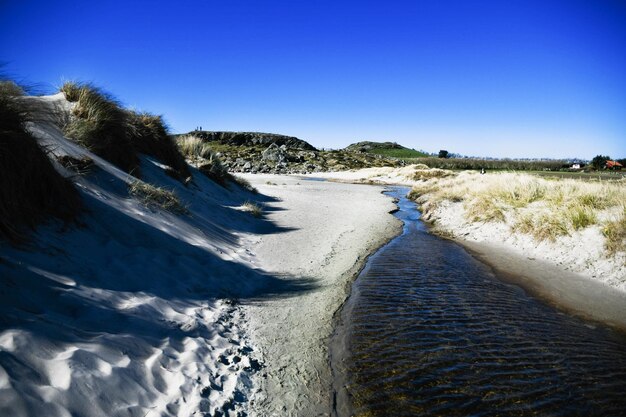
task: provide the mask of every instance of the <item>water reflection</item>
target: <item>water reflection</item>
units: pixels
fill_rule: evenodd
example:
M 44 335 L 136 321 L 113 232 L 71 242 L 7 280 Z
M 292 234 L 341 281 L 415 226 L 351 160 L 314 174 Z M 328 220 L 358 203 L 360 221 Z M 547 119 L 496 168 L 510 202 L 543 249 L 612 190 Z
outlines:
M 610 329 L 593 325 L 561 313 L 529 296 L 519 288 L 496 279 L 490 270 L 470 256 L 458 245 L 428 234 L 417 220 L 418 215 L 409 201 L 402 199 L 398 216 L 406 221 L 405 233 L 373 256 L 353 287 L 353 294 L 343 314 L 342 331 L 348 339 L 347 354 L 333 366 L 345 375 L 352 410 L 346 413 L 361 416 L 401 416 L 432 415 L 461 416 L 538 415 L 557 416 L 626 415 L 626 336 Z M 407 190 L 396 189 L 393 194 L 400 198 Z

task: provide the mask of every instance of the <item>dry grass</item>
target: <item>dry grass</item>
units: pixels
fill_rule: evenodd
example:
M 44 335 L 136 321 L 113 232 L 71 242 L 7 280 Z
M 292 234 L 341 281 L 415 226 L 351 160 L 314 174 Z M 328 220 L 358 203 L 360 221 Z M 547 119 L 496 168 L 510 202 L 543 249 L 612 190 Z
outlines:
M 191 135 L 187 135 L 177 138 L 176 142 L 181 152 L 186 159 L 190 160 L 193 164 L 197 164 L 206 160 L 214 157 L 214 153 L 207 142 L 198 137 Z
M 127 113 L 113 97 L 92 85 L 71 82 L 67 82 L 59 90 L 64 93 L 68 101 L 76 103 L 72 112 L 74 116 L 65 128 L 65 134 L 69 137 L 92 151 L 96 154 L 129 173 L 139 176 L 139 161 L 136 155 L 135 150 L 127 135 Z
M 129 194 L 140 200 L 146 207 L 156 208 L 178 214 L 184 214 L 189 213 L 187 209 L 173 191 L 166 190 L 141 181 L 133 181 L 128 185 Z
M 483 175 L 472 172 L 463 172 L 455 176 L 438 177 L 415 185 L 411 193 L 411 197 L 421 203 L 429 202 L 423 205 L 425 212 L 432 211 L 443 201 L 463 202 L 467 219 L 472 222 L 505 222 L 510 225 L 513 231 L 529 234 L 540 240 L 554 240 L 559 237 L 595 225 L 601 225 L 607 238 L 607 249 L 612 253 L 624 249 L 623 240 L 623 218 L 608 223 L 604 220 L 607 212 L 621 206 L 626 206 L 626 181 L 596 182 L 585 182 L 574 180 L 547 180 L 539 177 L 516 173 L 502 173 Z
M 169 136 L 168 129 L 161 116 L 145 113 L 139 113 L 132 111 L 127 111 L 127 133 L 131 143 L 137 151 L 154 157 L 171 168 L 175 178 L 183 181 L 191 175 L 185 158 L 181 153 L 174 139 Z
M 240 187 L 254 193 L 258 192 L 247 180 L 230 174 L 217 155 L 212 150 L 208 143 L 201 138 L 191 135 L 186 135 L 181 137 L 177 138 L 176 142 L 181 152 L 188 161 L 197 168 L 205 175 L 217 183 L 225 187 L 230 183 L 235 183 Z
M 603 226 L 602 231 L 606 239 L 605 242 L 605 248 L 610 255 L 615 255 L 618 251 L 626 252 L 626 205 L 622 206 L 619 214 L 615 220 L 607 221 Z
M 28 229 L 32 229 L 50 217 L 55 217 L 65 221 L 72 221 L 80 210 L 82 204 L 78 193 L 70 182 L 57 172 L 47 155 L 39 146 L 35 138 L 26 129 L 24 124 L 30 120 L 31 115 L 23 100 L 17 98 L 23 94 L 23 90 L 14 83 L 3 80 L 0 84 L 0 237 L 14 243 L 26 241 Z
M 426 180 L 434 178 L 442 178 L 452 176 L 455 174 L 452 171 L 435 168 L 430 169 L 425 164 L 419 164 L 420 166 L 415 169 L 412 180 Z
M 243 211 L 244 211 L 248 212 L 254 216 L 254 217 L 259 218 L 263 215 L 263 211 L 261 207 L 257 204 L 253 202 L 247 201 L 246 201 L 241 207 Z
M 221 185 L 226 186 L 228 182 L 232 180 L 232 176 L 228 172 L 218 157 L 202 139 L 189 135 L 177 139 L 177 144 L 182 153 L 188 161 L 200 170 L 205 175 Z

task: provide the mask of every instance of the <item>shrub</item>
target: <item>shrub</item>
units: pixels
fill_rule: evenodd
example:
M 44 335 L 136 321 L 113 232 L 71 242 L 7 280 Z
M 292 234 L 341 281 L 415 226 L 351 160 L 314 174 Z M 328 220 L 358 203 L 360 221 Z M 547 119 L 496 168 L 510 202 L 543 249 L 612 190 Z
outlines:
M 127 136 L 127 114 L 114 98 L 92 85 L 67 82 L 59 90 L 64 93 L 67 100 L 76 103 L 72 111 L 74 116 L 65 128 L 65 134 L 69 137 L 123 170 L 136 176 L 139 176 L 139 161 L 132 145 Z
M 146 207 L 162 209 L 173 213 L 182 214 L 188 213 L 187 209 L 181 202 L 174 192 L 163 189 L 141 181 L 133 181 L 128 186 L 129 194 L 140 200 Z
M 81 208 L 81 202 L 77 191 L 69 181 L 57 172 L 46 154 L 39 146 L 35 138 L 26 130 L 25 125 L 30 116 L 23 100 L 15 100 L 22 90 L 12 87 L 10 82 L 2 81 L 0 89 L 0 237 L 15 243 L 23 242 L 26 238 L 25 230 L 34 228 L 49 217 L 55 217 L 67 222 L 73 220 Z
M 161 116 L 154 115 L 147 113 L 139 113 L 132 111 L 128 111 L 127 116 L 127 134 L 132 144 L 137 151 L 154 157 L 172 168 L 175 177 L 180 180 L 184 180 L 191 176 L 189 168 L 174 139 L 169 136 L 167 127 Z

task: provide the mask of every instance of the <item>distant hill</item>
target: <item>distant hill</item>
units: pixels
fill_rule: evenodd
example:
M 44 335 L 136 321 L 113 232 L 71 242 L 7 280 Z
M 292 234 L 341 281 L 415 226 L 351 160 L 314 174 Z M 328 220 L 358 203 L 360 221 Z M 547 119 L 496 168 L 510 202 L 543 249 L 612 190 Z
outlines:
M 312 151 L 316 151 L 317 149 L 305 141 L 295 137 L 271 133 L 251 132 L 206 131 L 191 131 L 188 134 L 201 138 L 209 142 L 217 142 L 223 145 L 240 146 L 268 146 L 275 143 L 279 147 L 284 145 L 288 148 L 293 149 Z
M 392 166 L 390 167 L 402 166 L 403 162 L 397 159 L 371 153 L 354 152 L 343 150 L 318 150 L 305 141 L 294 137 L 269 133 L 241 132 L 192 131 L 187 134 L 197 137 L 208 143 L 210 148 L 220 159 L 224 167 L 233 172 L 270 173 L 288 174 L 346 170 L 373 167 Z M 179 138 L 187 135 L 174 135 Z
M 358 152 L 382 155 L 394 158 L 412 158 L 425 157 L 430 156 L 423 152 L 408 148 L 394 142 L 379 142 L 364 141 L 352 144 L 343 149 L 346 151 L 353 152 Z

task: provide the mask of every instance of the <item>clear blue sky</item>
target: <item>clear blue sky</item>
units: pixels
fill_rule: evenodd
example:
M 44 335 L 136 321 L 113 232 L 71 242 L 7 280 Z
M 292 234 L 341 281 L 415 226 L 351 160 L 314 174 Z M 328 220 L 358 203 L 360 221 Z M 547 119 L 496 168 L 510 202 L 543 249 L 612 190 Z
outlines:
M 125 1 L 56 1 L 0 0 L 0 60 L 7 62 L 4 71 L 51 89 L 66 80 L 92 81 L 118 97 L 125 105 L 164 115 L 175 133 L 192 130 L 200 125 L 207 130 L 264 131 L 295 135 L 319 147 L 338 148 L 359 140 L 389 140 L 431 152 L 443 149 L 462 154 L 501 157 L 572 157 L 591 158 L 598 153 L 626 158 L 626 1 L 607 0 L 473 1 L 239 1 L 235 0 Z

